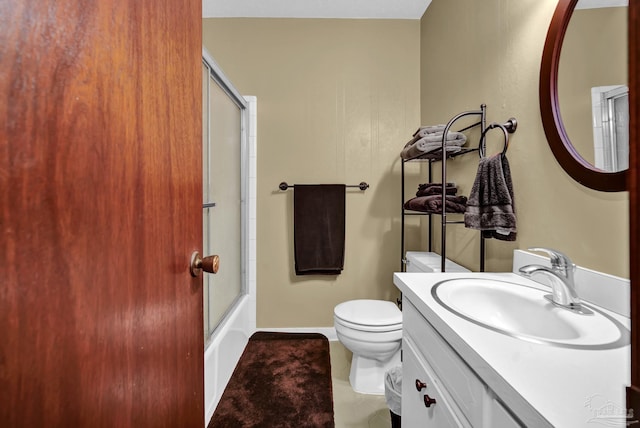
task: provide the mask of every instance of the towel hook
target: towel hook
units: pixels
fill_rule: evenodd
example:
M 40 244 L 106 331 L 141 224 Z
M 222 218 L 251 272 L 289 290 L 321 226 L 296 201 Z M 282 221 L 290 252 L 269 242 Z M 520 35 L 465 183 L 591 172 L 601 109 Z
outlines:
M 489 130 L 496 128 L 500 128 L 503 132 L 504 136 L 504 147 L 501 153 L 502 157 L 506 154 L 509 144 L 509 135 L 508 137 L 509 131 L 505 125 L 499 124 L 494 122 L 494 123 L 489 124 L 487 128 L 481 133 L 480 142 L 478 149 L 480 158 L 484 158 L 485 156 L 486 145 L 485 141 L 485 137 Z

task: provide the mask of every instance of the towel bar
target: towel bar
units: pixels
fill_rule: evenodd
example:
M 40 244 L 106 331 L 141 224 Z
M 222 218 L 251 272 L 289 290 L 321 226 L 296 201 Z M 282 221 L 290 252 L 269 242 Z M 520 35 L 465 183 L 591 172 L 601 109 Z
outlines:
M 361 182 L 357 185 L 345 185 L 345 187 L 350 188 L 358 188 L 362 191 L 364 191 L 370 187 L 368 183 L 364 182 Z M 285 182 L 281 182 L 279 185 L 279 189 L 283 191 L 289 189 L 287 188 L 292 188 L 296 186 L 297 185 L 290 185 Z

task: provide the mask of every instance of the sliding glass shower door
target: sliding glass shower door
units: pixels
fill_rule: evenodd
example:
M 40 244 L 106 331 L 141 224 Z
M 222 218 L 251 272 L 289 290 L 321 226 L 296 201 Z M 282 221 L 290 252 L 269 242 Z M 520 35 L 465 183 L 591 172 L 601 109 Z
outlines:
M 245 138 L 243 126 L 245 118 L 246 104 L 227 89 L 224 79 L 220 76 L 215 66 L 203 57 L 203 250 L 205 255 L 216 254 L 220 256 L 220 269 L 216 275 L 204 275 L 204 324 L 205 342 L 209 341 L 217 327 L 246 290 L 243 268 L 245 264 L 244 255 L 245 232 L 244 227 L 246 183 L 244 177 Z

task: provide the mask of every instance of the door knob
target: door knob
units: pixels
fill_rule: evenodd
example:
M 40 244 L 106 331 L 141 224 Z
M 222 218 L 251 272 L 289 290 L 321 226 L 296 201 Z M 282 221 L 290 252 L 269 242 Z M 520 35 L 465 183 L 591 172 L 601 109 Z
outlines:
M 196 251 L 191 255 L 190 272 L 193 277 L 197 277 L 201 274 L 203 270 L 206 272 L 216 274 L 219 269 L 219 256 L 217 255 L 208 256 L 204 258 L 201 257 L 199 253 Z

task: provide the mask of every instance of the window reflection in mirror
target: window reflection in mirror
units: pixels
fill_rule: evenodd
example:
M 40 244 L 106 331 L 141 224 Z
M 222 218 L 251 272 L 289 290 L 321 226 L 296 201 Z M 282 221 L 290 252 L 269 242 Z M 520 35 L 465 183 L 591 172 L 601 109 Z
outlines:
M 594 155 L 595 166 L 605 171 L 612 172 L 628 169 L 629 165 L 629 104 L 628 87 L 624 85 L 616 85 L 612 86 L 601 86 L 592 88 L 591 92 L 592 104 Z

